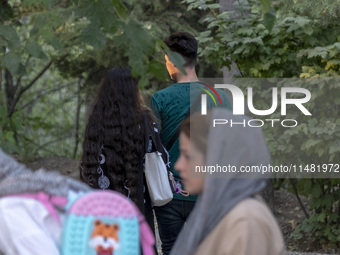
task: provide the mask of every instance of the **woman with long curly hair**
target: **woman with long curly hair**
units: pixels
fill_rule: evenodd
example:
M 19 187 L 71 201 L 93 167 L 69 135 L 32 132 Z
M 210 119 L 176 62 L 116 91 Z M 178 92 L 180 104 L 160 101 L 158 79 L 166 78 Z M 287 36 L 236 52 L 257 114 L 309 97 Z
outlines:
M 151 204 L 146 186 L 144 186 L 145 180 L 143 173 L 143 160 L 146 150 L 151 151 L 150 144 L 146 145 L 146 125 L 149 125 L 150 129 L 154 130 L 154 118 L 151 111 L 145 104 L 139 89 L 138 88 L 138 80 L 132 77 L 131 71 L 126 68 L 119 67 L 109 70 L 102 81 L 96 102 L 87 123 L 83 145 L 83 155 L 82 155 L 80 171 L 81 180 L 96 189 L 109 189 L 117 191 L 129 197 L 145 215 L 149 224 L 153 229 L 153 218 Z

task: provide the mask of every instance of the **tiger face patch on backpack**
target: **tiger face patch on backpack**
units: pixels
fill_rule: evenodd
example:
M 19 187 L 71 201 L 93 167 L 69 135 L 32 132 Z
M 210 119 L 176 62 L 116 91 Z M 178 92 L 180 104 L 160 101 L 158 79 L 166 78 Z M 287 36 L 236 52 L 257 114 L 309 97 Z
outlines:
M 151 230 L 147 224 L 144 217 L 137 208 L 134 203 L 118 192 L 105 190 L 105 191 L 96 190 L 85 194 L 78 198 L 69 206 L 63 228 L 62 239 L 62 248 L 61 250 L 63 255 L 139 255 L 142 246 L 143 255 L 154 255 L 153 247 L 155 239 Z
M 94 224 L 94 228 L 91 234 L 91 238 L 89 243 L 89 247 L 90 246 L 96 250 L 97 254 L 113 254 L 114 250 L 118 250 L 120 248 L 119 243 L 118 232 L 120 228 L 118 224 L 114 223 L 115 224 L 107 224 L 103 222 L 100 220 L 95 220 L 93 224 Z

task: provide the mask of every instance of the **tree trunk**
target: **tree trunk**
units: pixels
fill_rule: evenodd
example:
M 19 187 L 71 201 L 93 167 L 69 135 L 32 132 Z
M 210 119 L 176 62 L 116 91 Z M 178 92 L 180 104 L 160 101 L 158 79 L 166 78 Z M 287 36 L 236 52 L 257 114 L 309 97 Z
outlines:
M 0 92 L 2 89 L 2 70 L 0 70 Z
M 14 84 L 13 78 L 11 73 L 10 73 L 8 69 L 5 69 L 5 80 L 6 80 L 5 84 L 6 100 L 7 114 L 9 118 L 12 116 L 13 112 L 14 112 L 12 108 L 15 106 L 13 106 L 15 99 L 15 93 L 17 89 Z
M 95 84 L 87 83 L 84 85 L 85 89 L 85 93 L 86 91 L 84 106 L 85 104 L 85 112 L 83 117 L 85 118 L 85 128 L 86 126 L 89 118 L 92 113 L 94 107 L 96 103 L 98 92 L 98 83 L 97 85 Z M 82 135 L 84 135 L 83 133 Z
M 73 158 L 75 159 L 77 154 L 80 138 L 79 132 L 80 124 L 80 112 L 82 104 L 81 91 L 81 79 L 82 81 L 81 77 L 78 81 L 77 98 L 77 110 L 76 115 L 75 132 L 75 143 L 74 147 Z
M 3 74 L 3 72 L 0 68 L 0 106 L 4 105 L 3 104 L 3 100 L 1 99 L 4 97 L 1 96 L 2 88 L 2 84 L 3 78 L 2 80 Z

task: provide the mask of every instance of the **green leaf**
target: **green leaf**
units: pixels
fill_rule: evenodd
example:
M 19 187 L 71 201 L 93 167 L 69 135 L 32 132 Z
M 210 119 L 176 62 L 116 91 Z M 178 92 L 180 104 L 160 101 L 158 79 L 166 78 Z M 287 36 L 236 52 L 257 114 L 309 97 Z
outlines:
M 322 147 L 321 149 L 317 150 L 317 153 L 320 158 L 323 154 L 324 156 L 325 151 Z
M 16 131 L 23 130 L 22 120 L 19 118 L 17 117 L 13 118 L 13 116 L 11 121 L 13 126 Z
M 260 0 L 263 12 L 266 13 L 270 10 L 271 2 L 271 0 Z
M 2 126 L 6 123 L 7 119 L 7 108 L 5 106 L 1 106 L 0 104 L 0 123 Z
M 105 34 L 103 34 L 99 28 L 91 25 L 87 27 L 82 31 L 81 36 L 85 43 L 87 43 L 91 45 L 95 48 L 98 49 L 102 48 L 105 44 L 106 40 Z
M 22 76 L 23 76 L 27 75 L 27 71 L 25 66 L 21 63 L 19 63 L 19 67 L 17 73 L 17 75 Z
M 207 7 L 211 9 L 219 9 L 220 8 L 220 4 L 216 3 L 214 4 L 208 4 Z
M 155 42 L 151 35 L 149 34 L 147 30 L 143 28 L 141 24 L 131 19 L 127 24 L 123 23 L 123 29 L 124 33 L 116 37 L 113 41 L 119 45 L 126 47 L 125 56 L 128 56 L 129 60 L 129 64 L 132 68 L 133 75 L 136 76 L 140 75 L 142 76 L 146 74 L 148 70 L 148 57 L 154 52 L 155 48 Z
M 314 30 L 313 29 L 311 26 L 307 26 L 303 28 L 303 31 L 308 35 L 312 35 Z
M 122 2 L 121 0 L 112 0 L 112 3 L 115 10 L 117 14 L 122 20 L 126 20 L 128 16 L 127 12 L 127 8 L 125 6 Z
M 63 49 L 63 45 L 62 42 L 57 38 L 58 37 L 52 36 L 50 41 L 49 42 L 54 49 L 58 51 L 59 51 Z
M 185 64 L 185 60 L 184 59 L 181 55 L 176 52 L 171 51 L 168 47 L 162 40 L 158 39 L 157 38 L 156 42 L 161 48 L 165 50 L 165 54 L 167 54 L 170 60 L 182 73 L 186 74 L 186 72 L 183 65 Z
M 268 31 L 271 32 L 274 26 L 276 19 L 276 13 L 274 8 L 272 7 L 271 7 L 269 12 L 267 12 L 265 13 L 263 18 L 264 20 L 264 24 Z
M 309 193 L 311 188 L 312 188 L 312 183 L 311 179 L 305 179 L 300 181 L 303 182 L 304 186 L 304 190 L 305 190 L 307 194 Z
M 192 3 L 198 0 L 184 0 L 180 2 L 183 3 L 188 3 L 186 4 Z
M 6 54 L 2 57 L 2 61 L 6 68 L 10 71 L 12 75 L 17 73 L 17 72 L 19 68 L 20 59 L 18 55 L 9 53 L 7 54 Z
M 26 51 L 27 49 L 28 53 L 34 57 L 39 58 L 43 58 L 41 57 L 45 56 L 40 45 L 36 42 L 35 41 L 32 41 L 28 42 L 26 46 Z
M 319 139 L 310 139 L 306 141 L 306 142 L 302 144 L 301 149 L 305 150 L 310 148 L 313 147 L 323 141 Z
M 7 41 L 6 40 L 2 40 L 1 35 L 0 37 L 0 47 L 7 47 L 8 45 Z
M 311 193 L 314 198 L 319 198 L 321 196 L 322 192 L 321 187 L 318 185 L 314 185 L 312 188 L 312 189 Z
M 316 56 L 318 56 L 322 58 L 326 58 L 328 53 L 326 49 L 322 47 L 317 47 L 314 49 L 309 51 L 308 54 L 308 58 L 318 57 Z
M 229 20 L 230 18 L 230 12 L 224 11 L 226 12 L 223 12 L 216 16 L 220 19 L 222 19 Z
M 200 37 L 208 37 L 211 33 L 210 29 L 209 31 L 208 29 L 207 31 L 201 32 L 199 34 Z
M 185 61 L 183 57 L 178 53 L 170 50 L 171 49 L 167 49 L 166 52 L 167 55 L 170 61 L 184 74 L 186 74 L 186 72 L 184 68 Z
M 340 149 L 339 145 L 332 145 L 329 149 L 329 154 L 333 154 L 334 153 L 340 151 Z
M 16 144 L 14 137 L 14 132 L 12 131 L 7 131 L 3 133 L 3 136 L 5 139 L 6 140 L 11 144 Z
M 222 39 L 221 37 L 221 41 L 226 42 L 231 42 L 233 39 L 233 35 L 231 34 L 223 34 Z
M 141 91 L 147 84 L 148 86 L 148 80 L 146 76 L 142 76 L 139 80 L 138 85 L 138 87 Z
M 152 60 L 149 64 L 149 72 L 153 74 L 158 78 L 162 80 L 166 79 L 167 75 L 165 69 L 166 71 L 166 68 L 163 63 L 161 63 L 155 60 Z
M 324 214 L 326 213 L 322 213 L 317 216 L 317 220 L 320 222 L 325 222 L 326 215 Z
M 244 40 L 244 44 L 254 43 L 256 44 L 263 45 L 263 42 L 261 37 L 257 37 L 255 38 L 247 38 Z
M 227 45 L 231 47 L 233 47 L 238 44 L 241 43 L 235 40 L 230 42 L 227 44 Z
M 18 44 L 19 44 L 19 37 L 17 33 L 14 28 L 10 27 L 11 26 L 0 25 L 0 41 L 3 41 L 7 43 L 5 44 L 9 44 L 14 46 Z
M 244 28 L 240 28 L 237 32 L 237 34 L 242 34 L 250 36 L 254 34 L 254 32 L 252 28 L 248 28 L 246 27 Z
M 331 194 L 327 193 L 323 198 L 323 202 L 324 204 L 327 208 L 331 208 L 333 204 L 334 201 L 335 203 L 333 196 Z
M 243 52 L 245 48 L 244 46 L 241 46 L 237 48 L 233 53 L 234 54 L 239 54 Z
M 219 20 L 215 20 L 215 21 L 210 22 L 208 26 L 206 27 L 209 29 L 210 29 L 216 26 L 217 28 L 219 26 L 220 22 Z
M 331 213 L 333 214 L 329 215 L 329 222 L 334 223 L 337 221 L 338 217 L 339 217 L 337 213 Z M 335 233 L 338 237 L 340 234 L 340 232 L 336 233 Z M 336 232 L 334 230 L 333 228 L 333 232 Z M 339 231 L 338 229 L 337 231 Z
M 302 27 L 310 23 L 310 19 L 303 17 L 297 17 L 294 21 L 301 27 Z
M 187 11 L 189 11 L 193 9 L 200 8 L 202 10 L 206 10 L 208 7 L 205 3 L 204 1 L 196 1 L 198 2 L 194 2 L 188 5 Z

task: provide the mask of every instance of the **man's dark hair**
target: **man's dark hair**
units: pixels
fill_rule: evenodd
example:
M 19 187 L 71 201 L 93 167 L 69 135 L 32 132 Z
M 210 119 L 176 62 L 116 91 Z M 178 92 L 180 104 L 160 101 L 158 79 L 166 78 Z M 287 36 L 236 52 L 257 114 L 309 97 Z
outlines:
M 187 67 L 194 67 L 196 63 L 197 55 L 197 42 L 195 38 L 190 34 L 186 32 L 177 32 L 172 34 L 168 37 L 164 39 L 165 44 L 173 51 L 178 53 L 182 55 L 186 62 L 184 66 Z

